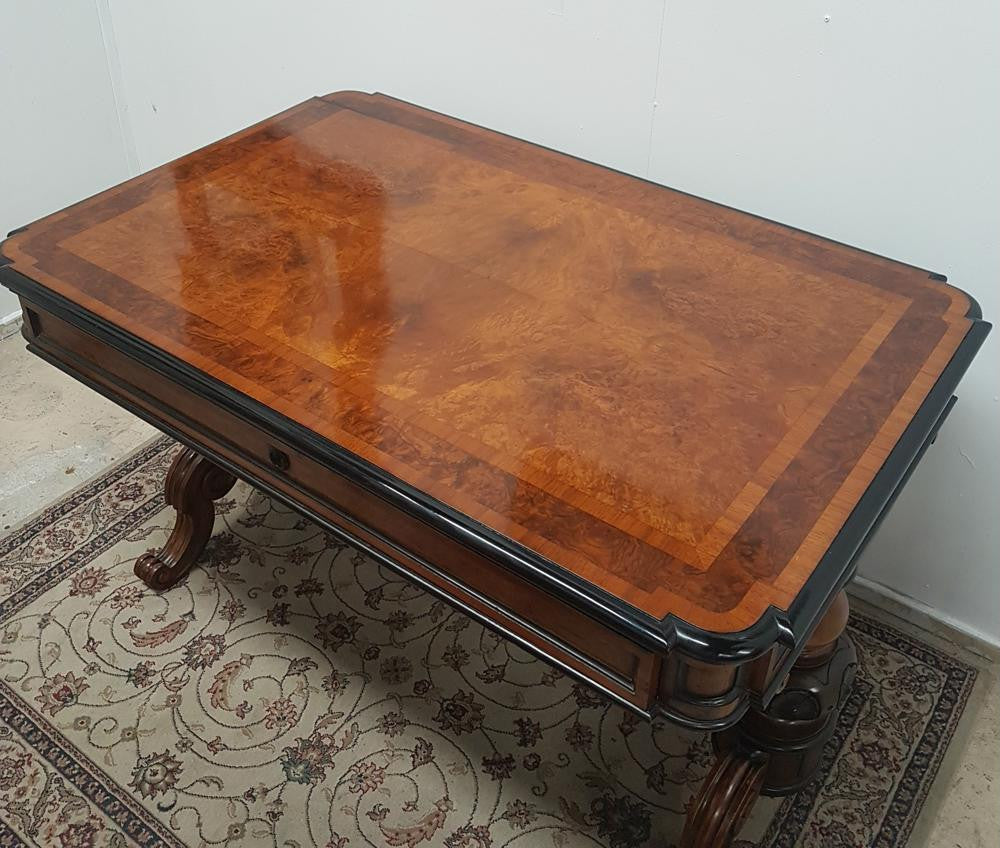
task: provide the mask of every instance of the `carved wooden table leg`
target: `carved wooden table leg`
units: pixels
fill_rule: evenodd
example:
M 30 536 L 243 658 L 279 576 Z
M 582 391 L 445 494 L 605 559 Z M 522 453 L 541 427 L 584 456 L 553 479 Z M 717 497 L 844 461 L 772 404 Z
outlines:
M 136 562 L 133 572 L 151 588 L 157 590 L 168 589 L 182 579 L 200 555 L 211 535 L 215 516 L 213 501 L 225 495 L 235 483 L 234 476 L 186 446 L 174 459 L 168 472 L 165 485 L 166 501 L 176 509 L 176 522 L 168 540 L 159 552 L 146 552 Z
M 855 649 L 845 631 L 849 610 L 846 594 L 841 592 L 821 621 L 794 666 L 783 690 L 774 698 L 766 711 L 750 710 L 736 726 L 713 737 L 719 757 L 689 810 L 680 846 L 684 848 L 727 848 L 738 834 L 758 795 L 785 795 L 795 793 L 812 779 L 821 761 L 823 749 L 835 729 L 841 707 L 853 683 L 856 661 Z

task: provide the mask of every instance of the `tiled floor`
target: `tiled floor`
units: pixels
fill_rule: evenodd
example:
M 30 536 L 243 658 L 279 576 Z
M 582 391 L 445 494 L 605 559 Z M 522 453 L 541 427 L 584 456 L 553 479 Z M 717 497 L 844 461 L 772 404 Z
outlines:
M 156 435 L 153 428 L 26 351 L 21 336 L 16 334 L 0 342 L 0 514 L 0 533 L 34 513 Z
M 0 475 L 0 534 L 156 435 L 155 430 L 25 351 L 19 334 L 0 341 Z M 899 615 L 898 627 L 918 631 L 921 637 L 944 643 L 957 643 L 965 655 L 980 656 L 983 684 L 969 709 L 976 711 L 965 732 L 964 750 L 949 774 L 941 774 L 925 812 L 920 830 L 911 841 L 911 848 L 1000 848 L 1000 687 L 997 676 L 997 654 L 973 643 L 932 620 L 875 598 L 882 612 Z

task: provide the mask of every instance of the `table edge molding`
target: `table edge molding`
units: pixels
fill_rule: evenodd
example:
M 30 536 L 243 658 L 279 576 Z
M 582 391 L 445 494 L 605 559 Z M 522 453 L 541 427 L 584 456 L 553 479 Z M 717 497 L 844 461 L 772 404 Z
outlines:
M 740 631 L 724 633 L 708 631 L 668 613 L 661 621 L 568 571 L 563 567 L 408 484 L 300 424 L 93 313 L 11 267 L 0 256 L 0 284 L 164 376 L 209 403 L 216 404 L 314 458 L 404 512 L 536 584 L 569 605 L 645 647 L 662 652 L 675 650 L 693 659 L 713 663 L 743 663 L 760 656 L 778 644 L 794 656 L 803 645 L 827 606 L 852 575 L 858 558 L 951 409 L 953 391 L 990 330 L 975 300 L 968 294 L 970 328 L 871 483 L 787 611 L 770 605 L 754 624 Z

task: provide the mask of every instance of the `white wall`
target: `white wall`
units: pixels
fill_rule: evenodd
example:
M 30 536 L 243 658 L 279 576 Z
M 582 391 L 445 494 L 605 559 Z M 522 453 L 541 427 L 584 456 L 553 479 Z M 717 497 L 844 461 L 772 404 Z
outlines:
M 658 89 L 650 178 L 942 273 L 978 298 L 987 319 L 1000 320 L 1000 5 L 993 0 L 966 0 L 957 4 L 903 0 L 846 3 L 789 1 L 776 4 L 731 3 L 722 16 L 716 3 L 669 3 Z M 960 387 L 958 405 L 865 554 L 860 573 L 930 607 L 1000 643 L 1000 449 L 1000 329 L 986 343 Z
M 98 8 L 92 0 L 63 0 L 57 4 L 0 0 L 0 111 L 0 239 L 15 228 L 123 180 L 128 175 L 120 125 L 112 89 Z M 0 286 L 0 320 L 17 311 L 17 298 Z
M 123 70 L 124 98 L 129 106 L 141 165 L 146 169 L 314 94 L 349 88 L 379 90 L 554 146 L 638 172 L 645 171 L 648 157 L 651 105 L 656 79 L 662 0 L 535 0 L 388 2 L 384 0 L 269 3 L 187 2 L 113 3 L 112 8 Z
M 986 0 L 949 4 L 916 0 L 744 3 L 737 0 L 508 0 L 499 3 L 470 0 L 326 0 L 322 2 L 110 2 L 115 43 L 111 64 L 125 121 L 126 154 L 145 170 L 309 96 L 345 88 L 379 90 L 947 274 L 979 299 L 987 316 L 1000 317 L 1000 50 L 1000 4 Z M 864 559 L 863 572 L 999 643 L 997 544 L 1000 416 L 997 339 L 990 340 L 961 388 L 961 402 Z

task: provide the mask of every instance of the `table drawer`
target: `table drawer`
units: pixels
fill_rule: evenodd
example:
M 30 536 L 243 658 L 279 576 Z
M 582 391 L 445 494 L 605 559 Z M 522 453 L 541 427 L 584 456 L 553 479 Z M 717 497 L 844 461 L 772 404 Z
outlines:
M 506 568 L 470 550 L 311 457 L 274 434 L 202 398 L 151 367 L 125 355 L 104 342 L 45 311 L 28 308 L 25 331 L 33 350 L 123 405 L 230 466 L 242 476 L 292 502 L 323 523 L 332 524 L 361 545 L 465 610 L 546 658 L 645 710 L 654 696 L 659 659 Z

